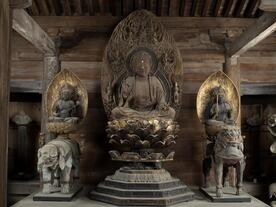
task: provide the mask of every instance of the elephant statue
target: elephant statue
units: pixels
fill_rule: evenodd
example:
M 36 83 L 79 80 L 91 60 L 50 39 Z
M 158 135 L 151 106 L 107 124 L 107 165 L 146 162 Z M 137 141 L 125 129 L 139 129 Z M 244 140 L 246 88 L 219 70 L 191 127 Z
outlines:
M 37 168 L 41 175 L 42 183 L 42 193 L 48 194 L 53 192 L 70 193 L 71 188 L 71 184 L 77 179 L 79 179 L 80 155 L 80 151 L 79 144 L 75 141 L 68 138 L 58 138 L 49 142 L 42 147 L 38 151 L 38 161 Z
M 242 190 L 243 174 L 245 167 L 245 157 L 243 153 L 243 138 L 241 135 L 240 129 L 234 125 L 220 123 L 223 125 L 218 127 L 218 121 L 210 120 L 206 122 L 206 130 L 208 135 L 212 134 L 212 130 L 216 131 L 213 137 L 213 142 L 207 145 L 207 156 L 203 162 L 203 170 L 206 188 L 208 185 L 207 178 L 210 174 L 211 167 L 213 162 L 215 166 L 216 194 L 218 198 L 223 196 L 223 186 L 228 186 L 229 184 L 228 177 L 229 167 L 235 167 L 237 175 L 236 178 L 236 194 L 239 195 Z

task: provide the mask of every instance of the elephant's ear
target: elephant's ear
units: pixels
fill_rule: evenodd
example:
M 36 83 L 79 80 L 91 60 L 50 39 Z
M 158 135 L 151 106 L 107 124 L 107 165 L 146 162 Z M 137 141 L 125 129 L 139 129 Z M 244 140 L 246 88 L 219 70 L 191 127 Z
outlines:
M 42 165 L 41 154 L 41 149 L 42 148 L 38 149 L 38 153 L 37 154 L 38 158 L 37 169 L 39 173 L 42 169 Z
M 65 155 L 65 152 L 63 148 L 59 148 L 59 166 L 62 171 L 65 167 L 66 165 Z
M 66 160 L 66 166 L 70 168 L 72 167 L 73 163 L 73 161 L 72 156 L 68 156 L 70 157 Z

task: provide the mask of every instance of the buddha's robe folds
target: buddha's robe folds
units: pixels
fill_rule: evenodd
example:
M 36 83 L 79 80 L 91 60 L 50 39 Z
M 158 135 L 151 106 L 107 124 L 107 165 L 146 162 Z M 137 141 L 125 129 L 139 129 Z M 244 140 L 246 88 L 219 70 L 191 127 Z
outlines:
M 111 119 L 134 118 L 149 119 L 153 118 L 160 119 L 174 119 L 175 115 L 175 111 L 173 108 L 169 107 L 165 100 L 165 94 L 162 86 L 159 80 L 154 76 L 149 76 L 146 78 L 140 78 L 135 76 L 131 76 L 123 81 L 120 92 L 120 96 L 119 103 L 118 107 L 114 108 L 111 113 Z

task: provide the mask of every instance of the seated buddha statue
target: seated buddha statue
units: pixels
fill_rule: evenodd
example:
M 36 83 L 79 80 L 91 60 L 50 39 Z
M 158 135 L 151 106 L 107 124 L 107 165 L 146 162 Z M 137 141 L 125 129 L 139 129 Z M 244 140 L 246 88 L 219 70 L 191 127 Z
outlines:
M 123 82 L 120 89 L 119 94 L 119 102 L 118 106 L 114 108 L 111 112 L 111 119 L 122 119 L 126 118 L 151 119 L 151 118 L 158 119 L 174 119 L 175 115 L 175 111 L 173 108 L 169 107 L 165 100 L 165 93 L 161 83 L 156 76 L 150 74 L 153 66 L 153 62 L 152 57 L 147 51 L 142 50 L 133 54 L 130 61 L 130 65 L 134 75 L 127 77 Z
M 50 122 L 60 122 L 77 123 L 79 120 L 78 113 L 80 102 L 74 99 L 75 95 L 75 90 L 73 86 L 66 84 L 61 89 L 59 94 L 59 98 L 55 103 L 53 109 L 53 116 L 49 117 L 48 120 Z

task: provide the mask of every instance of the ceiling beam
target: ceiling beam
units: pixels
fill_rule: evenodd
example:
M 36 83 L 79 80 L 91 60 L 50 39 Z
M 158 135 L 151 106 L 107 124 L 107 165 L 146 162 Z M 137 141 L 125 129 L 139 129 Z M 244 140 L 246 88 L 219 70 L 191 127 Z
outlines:
M 54 42 L 48 35 L 39 25 L 39 24 L 34 21 L 32 17 L 29 16 L 27 12 L 22 9 L 14 9 L 13 12 L 12 28 L 27 40 L 31 43 L 38 49 L 45 54 L 53 55 L 56 54 L 56 47 Z
M 261 0 L 260 6 L 259 7 L 261 10 L 273 12 L 274 11 L 276 11 L 276 1 L 274 0 Z
M 276 13 L 274 12 L 265 12 L 262 16 L 257 19 L 255 23 L 248 27 L 244 33 L 240 36 L 232 43 L 229 44 L 229 47 L 225 48 L 227 49 L 227 55 L 231 57 L 238 56 L 239 56 L 263 40 L 271 34 L 276 30 Z
M 10 0 L 10 6 L 11 8 L 22 9 L 30 7 L 32 4 L 32 0 Z

